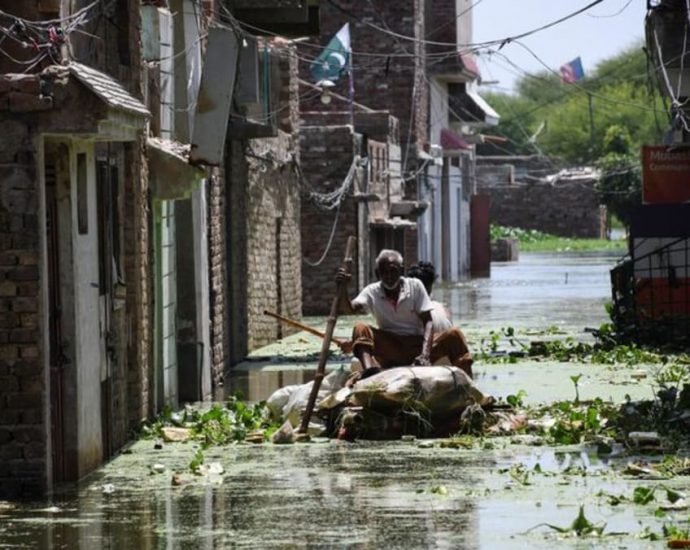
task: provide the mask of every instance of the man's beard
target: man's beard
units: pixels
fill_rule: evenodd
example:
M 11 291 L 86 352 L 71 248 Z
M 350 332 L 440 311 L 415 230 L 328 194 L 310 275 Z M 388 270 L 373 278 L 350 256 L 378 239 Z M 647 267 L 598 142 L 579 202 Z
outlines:
M 382 286 L 387 290 L 392 291 L 392 290 L 396 290 L 399 286 L 401 282 L 401 278 L 399 278 L 391 285 L 386 284 L 384 281 L 381 281 Z

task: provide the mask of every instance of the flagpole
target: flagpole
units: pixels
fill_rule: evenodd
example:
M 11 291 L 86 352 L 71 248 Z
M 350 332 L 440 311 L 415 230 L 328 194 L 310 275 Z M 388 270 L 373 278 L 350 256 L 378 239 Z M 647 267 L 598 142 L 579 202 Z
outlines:
M 355 125 L 354 114 L 354 83 L 353 64 L 352 59 L 353 57 L 351 47 L 348 58 L 349 72 L 349 96 L 350 118 L 351 124 L 354 130 Z

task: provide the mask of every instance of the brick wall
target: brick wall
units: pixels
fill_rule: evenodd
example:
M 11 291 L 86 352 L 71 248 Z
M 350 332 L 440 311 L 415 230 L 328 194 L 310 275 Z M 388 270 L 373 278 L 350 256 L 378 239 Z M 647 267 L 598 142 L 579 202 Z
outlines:
M 307 262 L 316 263 L 326 250 L 335 219 L 335 211 L 325 211 L 317 207 L 309 195 L 310 191 L 324 193 L 332 191 L 341 185 L 350 167 L 355 154 L 359 154 L 359 147 L 350 126 L 313 126 L 301 128 L 301 150 L 302 170 L 304 175 L 301 218 L 302 252 Z M 317 266 L 312 266 L 305 262 L 303 266 L 302 282 L 303 294 L 303 314 L 308 315 L 328 314 L 336 290 L 334 276 L 342 261 L 348 236 L 358 236 L 358 208 L 350 193 L 341 206 L 333 241 L 323 262 Z M 353 277 L 349 288 L 355 289 L 360 286 L 357 277 Z M 353 275 L 359 271 L 356 263 L 352 268 Z
M 480 186 L 480 192 L 490 195 L 490 219 L 491 223 L 512 227 L 537 230 L 565 237 L 603 238 L 604 234 L 603 214 L 594 189 L 594 180 L 559 181 L 554 184 L 541 182 L 494 186 Z
M 228 164 L 229 198 L 227 211 L 228 237 L 228 270 L 230 310 L 230 362 L 235 363 L 243 359 L 248 352 L 295 331 L 262 314 L 267 309 L 295 319 L 301 318 L 302 289 L 301 284 L 301 247 L 299 223 L 300 207 L 299 181 L 292 161 L 286 161 L 294 150 L 291 136 L 280 131 L 278 137 L 231 142 Z
M 138 142 L 125 147 L 125 163 L 130 172 L 125 180 L 124 229 L 124 248 L 125 274 L 127 285 L 127 296 L 126 307 L 128 323 L 126 330 L 127 337 L 121 336 L 127 343 L 127 379 L 128 425 L 129 429 L 136 427 L 153 413 L 153 400 L 150 392 L 153 378 L 153 363 L 151 355 L 152 338 L 152 273 L 149 253 L 151 245 L 150 241 L 148 171 L 148 164 L 142 160 L 146 141 L 142 136 Z
M 47 489 L 46 464 L 46 411 L 42 337 L 45 327 L 41 327 L 41 285 L 39 263 L 40 249 L 37 187 L 35 169 L 35 153 L 32 143 L 31 127 L 20 118 L 0 111 L 0 495 L 10 497 L 22 494 L 38 494 Z
M 50 389 L 44 363 L 47 351 L 41 346 L 48 327 L 40 327 L 43 318 L 40 274 L 47 272 L 45 266 L 39 266 L 39 192 L 36 156 L 33 147 L 42 133 L 69 132 L 80 133 L 80 127 L 92 127 L 94 120 L 103 116 L 103 105 L 61 71 L 51 70 L 38 75 L 2 74 L 0 81 L 0 496 L 15 496 L 41 493 L 49 489 L 50 452 L 47 448 Z M 133 429 L 150 415 L 151 347 L 148 186 L 142 138 L 132 144 L 112 146 L 123 155 L 120 175 L 122 252 L 124 256 L 125 307 L 112 311 L 110 342 L 112 349 L 111 422 L 109 426 L 114 450 L 122 446 Z M 70 50 L 79 60 L 111 74 L 136 96 L 141 97 L 139 50 L 139 1 L 118 2 L 110 18 L 100 16 L 102 6 L 96 6 L 84 33 L 72 33 Z M 58 16 L 38 13 L 36 3 L 0 2 L 0 9 L 33 20 Z M 0 72 L 24 71 L 26 67 L 14 67 L 3 58 L 0 63 Z M 76 10 L 87 4 L 87 0 L 77 0 L 72 7 Z M 47 59 L 33 70 L 38 71 L 51 61 Z M 26 49 L 19 57 L 33 54 Z
M 459 15 L 456 10 L 456 0 L 426 0 L 426 19 L 429 23 L 426 27 L 426 39 L 431 42 L 444 43 L 442 44 L 427 44 L 427 52 L 431 57 L 428 65 L 429 73 L 438 75 L 458 73 L 463 67 L 458 55 L 448 55 L 449 51 L 453 50 L 453 47 L 446 44 L 457 44 L 457 19 Z M 468 15 L 471 19 L 471 11 L 467 11 Z M 472 41 L 464 39 L 467 43 Z
M 210 283 L 209 287 L 211 326 L 211 372 L 213 388 L 217 388 L 223 377 L 225 366 L 228 356 L 228 340 L 226 319 L 228 314 L 226 298 L 226 235 L 225 217 L 226 206 L 225 180 L 222 173 L 219 169 L 215 169 L 208 181 L 208 214 L 209 228 L 208 232 L 209 244 L 209 269 Z
M 263 310 L 270 310 L 292 318 L 301 319 L 302 288 L 301 283 L 300 186 L 296 164 L 300 160 L 299 134 L 298 66 L 295 48 L 282 48 L 277 50 L 280 70 L 280 88 L 276 137 L 253 139 L 234 139 L 228 142 L 225 163 L 227 188 L 225 239 L 227 282 L 228 364 L 232 365 L 242 360 L 249 351 L 272 342 L 295 331 L 263 314 Z
M 246 144 L 240 141 L 232 140 L 227 143 L 225 164 L 227 184 L 226 188 L 227 197 L 225 203 L 226 245 L 227 295 L 228 350 L 228 363 L 232 365 L 243 360 L 248 351 L 248 325 L 247 280 L 249 276 L 247 265 L 247 229 L 246 216 L 248 197 L 246 190 L 248 177 L 246 160 L 244 154 Z
M 294 331 L 263 314 L 264 309 L 268 309 L 292 318 L 301 318 L 302 289 L 301 284 L 301 255 L 299 218 L 300 212 L 299 182 L 293 165 L 264 159 L 285 159 L 292 148 L 290 136 L 281 132 L 278 138 L 251 141 L 250 146 L 259 158 L 249 157 L 248 166 L 246 218 L 247 224 L 247 279 L 248 347 L 250 351 Z

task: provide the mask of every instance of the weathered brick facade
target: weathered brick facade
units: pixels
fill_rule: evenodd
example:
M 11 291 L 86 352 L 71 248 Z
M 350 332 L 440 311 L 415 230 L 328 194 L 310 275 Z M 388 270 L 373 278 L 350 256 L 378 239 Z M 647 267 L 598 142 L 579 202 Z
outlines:
M 24 93 L 3 79 L 0 90 L 6 90 L 0 96 L 0 104 L 6 112 L 0 113 L 0 281 L 0 430 L 0 495 L 36 494 L 45 490 L 48 482 L 46 475 L 47 467 L 46 431 L 50 428 L 47 421 L 46 378 L 43 363 L 45 353 L 42 339 L 45 329 L 42 325 L 41 279 L 39 265 L 41 240 L 40 236 L 38 188 L 35 170 L 36 151 L 31 133 L 31 125 L 17 117 L 7 118 L 7 95 Z M 24 86 L 31 79 L 22 79 Z M 19 108 L 14 102 L 13 113 Z
M 229 147 L 227 176 L 229 181 L 227 213 L 229 258 L 228 263 L 229 292 L 231 307 L 229 320 L 231 337 L 230 359 L 233 363 L 243 359 L 247 352 L 293 332 L 262 313 L 267 309 L 292 318 L 300 319 L 302 298 L 301 283 L 301 243 L 299 229 L 300 199 L 300 185 L 294 165 L 288 159 L 295 146 L 290 136 L 281 131 L 279 137 L 242 141 L 233 141 Z
M 521 156 L 478 156 L 476 167 L 478 192 L 491 196 L 490 220 L 493 224 L 537 230 L 565 237 L 604 238 L 606 233 L 606 209 L 600 205 L 595 189 L 596 178 L 594 173 L 572 171 L 556 175 L 563 166 L 560 161 L 539 155 Z M 543 208 L 546 203 L 550 208 Z
M 150 255 L 150 246 L 148 171 L 147 164 L 144 160 L 144 140 L 143 135 L 138 144 L 126 146 L 126 165 L 131 167 L 130 176 L 126 181 L 124 229 L 124 241 L 125 277 L 128 282 L 126 308 L 127 321 L 125 325 L 127 348 L 127 391 L 128 431 L 135 428 L 153 413 L 153 400 L 151 394 L 153 374 L 153 364 L 151 356 L 152 338 L 151 305 L 152 289 Z
M 229 340 L 228 357 L 230 365 L 241 361 L 248 352 L 295 331 L 264 315 L 263 310 L 270 310 L 295 319 L 301 318 L 302 291 L 301 281 L 300 184 L 297 166 L 300 156 L 298 109 L 297 63 L 296 52 L 291 48 L 276 49 L 280 71 L 280 89 L 275 137 L 248 139 L 232 139 L 228 142 L 225 167 L 227 180 L 226 221 L 227 316 Z
M 226 266 L 226 197 L 225 180 L 220 170 L 215 170 L 208 182 L 209 256 L 210 287 L 211 343 L 211 374 L 214 388 L 218 387 L 223 380 L 224 372 L 228 355 L 227 307 L 226 284 L 227 279 Z
M 480 192 L 490 195 L 490 221 L 495 224 L 526 229 L 533 229 L 565 237 L 592 238 L 605 238 L 605 209 L 601 208 L 594 187 L 594 179 L 564 180 L 556 183 L 542 182 L 520 183 L 509 185 L 480 187 Z M 549 207 L 543 208 L 546 203 Z
M 56 395 L 63 393 L 63 406 L 70 409 L 64 425 L 65 440 L 59 442 L 66 457 L 65 479 L 73 479 L 85 474 L 98 458 L 109 456 L 125 443 L 134 427 L 150 415 L 151 350 L 148 186 L 143 135 L 129 143 L 95 144 L 97 121 L 107 117 L 105 103 L 81 84 L 65 67 L 51 67 L 41 72 L 49 60 L 35 69 L 38 74 L 11 74 L 27 68 L 14 66 L 5 55 L 0 60 L 0 89 L 0 496 L 5 497 L 39 494 L 51 488 L 55 474 L 51 453 L 57 445 L 51 426 L 51 409 L 58 407 Z M 48 238 L 53 214 L 48 214 L 47 180 L 69 165 L 70 150 L 78 142 L 96 162 L 105 159 L 118 167 L 120 185 L 111 208 L 121 223 L 114 228 L 113 236 L 121 245 L 118 260 L 119 290 L 108 313 L 108 329 L 103 334 L 109 360 L 109 377 L 102 407 L 94 407 L 93 415 L 107 414 L 103 449 L 88 449 L 89 457 L 82 461 L 75 425 L 74 386 L 77 342 L 62 334 L 62 351 L 51 345 L 53 319 L 68 317 L 74 296 L 62 297 L 64 309 L 49 314 L 56 283 L 49 280 Z M 93 17 L 86 33 L 71 36 L 71 52 L 122 82 L 124 87 L 140 97 L 138 38 L 138 1 L 119 2 L 112 19 L 126 23 L 121 33 L 105 32 L 102 18 Z M 57 15 L 38 11 L 36 3 L 18 6 L 16 2 L 0 2 L 0 8 L 33 21 Z M 64 378 L 51 378 L 56 355 L 64 354 Z M 18 50 L 16 58 L 22 59 L 30 52 Z M 75 2 L 75 10 L 85 6 L 87 2 Z M 67 245 L 61 232 L 61 246 Z
M 422 41 L 426 37 L 427 19 L 432 12 L 432 3 L 427 0 L 406 0 L 402 2 L 387 2 L 383 0 L 374 0 L 370 2 L 339 2 L 340 9 L 327 2 L 320 5 L 320 35 L 317 42 L 325 45 L 346 21 L 350 23 L 351 44 L 353 48 L 354 98 L 356 102 L 395 119 L 399 128 L 392 142 L 400 146 L 400 157 L 393 160 L 392 169 L 405 176 L 415 173 L 419 167 L 418 151 L 429 149 L 429 85 L 426 47 Z M 326 124 L 334 125 L 350 123 L 337 111 L 348 111 L 348 77 L 343 74 L 333 90 L 343 98 L 336 98 L 326 107 L 306 85 L 301 104 L 302 111 L 311 115 L 318 111 L 331 113 L 332 117 Z M 417 232 L 405 230 L 403 250 L 406 260 L 414 264 L 418 258 Z M 361 109 L 357 108 L 355 130 L 370 139 L 391 142 L 391 135 L 371 133 L 360 121 Z M 403 193 L 406 199 L 417 200 L 417 180 L 413 177 L 404 179 Z M 302 63 L 301 75 L 304 80 L 311 80 L 308 63 Z M 419 41 L 400 40 L 391 33 L 417 37 Z M 306 56 L 312 57 L 318 53 L 306 46 L 302 50 Z M 323 305 L 316 311 L 305 301 L 305 313 L 312 311 L 324 312 Z M 373 29 L 367 22 L 389 29 L 389 33 Z M 303 228 L 303 237 L 318 238 L 307 229 Z M 353 205 L 354 210 L 367 209 L 367 205 Z M 360 234 L 360 244 L 370 242 Z M 450 25 L 454 36 L 456 25 Z M 304 285 L 311 284 L 305 276 Z M 366 226 L 360 226 L 359 235 Z M 372 236 L 373 241 L 381 240 Z

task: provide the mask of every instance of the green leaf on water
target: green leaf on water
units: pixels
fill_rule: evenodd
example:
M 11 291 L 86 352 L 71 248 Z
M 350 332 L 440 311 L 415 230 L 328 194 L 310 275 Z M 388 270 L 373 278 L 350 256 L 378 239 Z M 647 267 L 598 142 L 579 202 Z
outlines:
M 190 470 L 195 474 L 199 472 L 199 469 L 204 462 L 204 457 L 203 453 L 201 449 L 198 449 L 195 454 L 189 465 Z
M 603 532 L 606 525 L 605 523 L 599 524 L 594 524 L 586 518 L 584 511 L 584 505 L 581 504 L 578 515 L 570 526 L 566 527 L 562 527 L 550 524 L 545 524 L 550 528 L 564 534 L 569 533 L 573 533 L 579 537 L 594 534 L 600 536 Z
M 635 487 L 633 495 L 633 502 L 641 505 L 645 505 L 654 500 L 654 494 L 656 487 Z
M 665 487 L 667 498 L 669 502 L 674 503 L 683 498 L 684 498 L 683 494 L 680 493 L 674 490 L 667 487 Z

